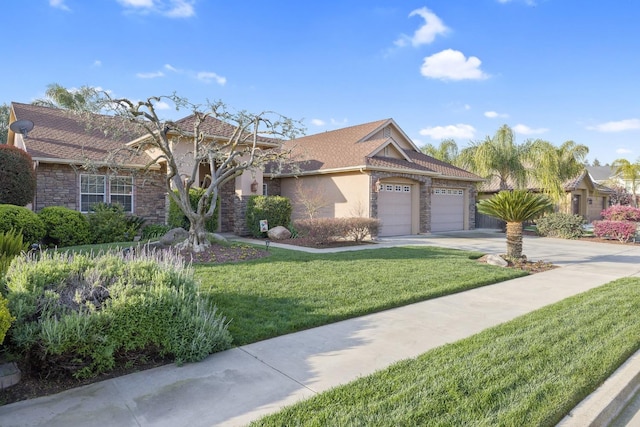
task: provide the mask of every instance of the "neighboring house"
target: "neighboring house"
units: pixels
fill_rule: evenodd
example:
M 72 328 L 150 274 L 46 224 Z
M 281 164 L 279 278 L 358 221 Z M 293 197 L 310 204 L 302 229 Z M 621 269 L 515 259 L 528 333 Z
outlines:
M 380 218 L 382 225 L 379 236 L 419 234 L 429 232 L 474 229 L 475 224 L 476 184 L 483 180 L 476 175 L 423 154 L 392 118 L 303 137 L 286 142 L 284 148 L 291 151 L 292 168 L 280 173 L 268 169 L 265 175 L 265 187 L 269 195 L 276 194 L 291 198 L 294 219 L 308 217 L 303 206 L 306 199 L 313 197 L 320 208 L 315 217 L 363 217 Z
M 34 123 L 34 128 L 26 134 L 9 131 L 7 143 L 23 149 L 32 156 L 37 178 L 36 196 L 32 206 L 36 212 L 47 206 L 61 206 L 87 213 L 91 205 L 101 202 L 122 204 L 127 212 L 145 218 L 149 224 L 166 222 L 168 202 L 165 183 L 167 174 L 165 164 L 159 163 L 146 166 L 153 161 L 152 152 L 142 152 L 132 157 L 124 149 L 144 140 L 144 136 L 125 132 L 117 132 L 107 135 L 102 128 L 118 118 L 102 115 L 82 116 L 66 110 L 18 103 L 11 103 L 10 123 L 19 120 L 28 120 Z M 221 189 L 220 230 L 241 233 L 245 232 L 244 208 L 249 195 L 260 193 L 262 177 L 260 170 L 244 174 L 231 181 Z M 210 116 L 201 128 L 212 142 L 227 140 L 233 131 L 233 127 Z M 180 165 L 182 171 L 191 171 L 186 144 L 176 144 L 176 157 L 185 159 Z M 176 126 L 182 129 L 193 129 L 193 115 L 175 122 Z M 207 170 L 201 167 L 199 183 L 205 182 Z M 266 144 L 274 141 L 265 137 Z
M 609 201 L 612 190 L 604 186 L 593 181 L 589 173 L 585 169 L 577 177 L 564 183 L 565 197 L 555 207 L 555 211 L 568 213 L 583 216 L 588 223 L 602 218 L 601 211 L 609 206 Z M 479 200 L 488 198 L 500 191 L 499 184 L 499 180 L 495 178 L 480 185 L 478 189 L 478 196 Z M 499 228 L 501 225 L 500 221 L 481 214 L 477 214 L 476 219 L 476 224 L 478 228 Z M 528 190 L 536 192 L 542 191 L 534 182 L 527 186 Z M 512 189 L 515 187 L 510 184 L 507 189 Z
M 640 184 L 640 180 L 637 181 L 635 191 L 634 189 L 632 180 L 624 179 L 620 174 L 616 174 L 616 168 L 609 166 L 587 166 L 586 168 L 594 182 L 606 186 L 620 186 L 626 189 L 631 194 L 637 194 Z

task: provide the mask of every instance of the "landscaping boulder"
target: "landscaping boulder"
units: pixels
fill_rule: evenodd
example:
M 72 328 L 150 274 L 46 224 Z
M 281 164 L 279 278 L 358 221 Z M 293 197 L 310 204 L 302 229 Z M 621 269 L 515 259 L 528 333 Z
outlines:
M 160 243 L 164 246 L 171 246 L 184 240 L 188 238 L 188 232 L 182 228 L 178 227 L 170 230 L 163 236 L 160 239 Z
M 508 262 L 503 258 L 499 255 L 491 254 L 487 256 L 486 260 L 487 264 L 494 265 L 502 267 L 506 267 L 508 266 Z
M 268 230 L 267 235 L 270 239 L 275 240 L 280 240 L 289 239 L 291 236 L 291 232 L 285 227 L 281 226 L 277 226 Z

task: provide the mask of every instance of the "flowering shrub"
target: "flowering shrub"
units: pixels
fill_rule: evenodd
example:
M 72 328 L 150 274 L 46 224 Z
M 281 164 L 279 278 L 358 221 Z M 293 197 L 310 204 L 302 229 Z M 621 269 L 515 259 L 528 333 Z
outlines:
M 614 238 L 624 243 L 628 242 L 636 233 L 636 223 L 629 221 L 617 221 L 604 220 L 600 221 L 593 221 L 594 233 L 597 237 L 605 237 Z
M 640 222 L 640 208 L 636 208 L 631 206 L 615 205 L 606 209 L 601 212 L 602 217 L 606 220 L 615 221 L 627 221 Z

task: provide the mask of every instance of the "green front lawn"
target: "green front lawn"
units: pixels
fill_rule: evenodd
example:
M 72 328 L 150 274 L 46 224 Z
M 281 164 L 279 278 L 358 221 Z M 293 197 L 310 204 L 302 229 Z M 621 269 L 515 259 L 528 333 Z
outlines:
M 203 283 L 203 291 L 208 294 L 231 323 L 229 329 L 237 346 L 337 321 L 454 293 L 526 275 L 522 271 L 491 266 L 475 261 L 481 253 L 430 247 L 400 247 L 362 250 L 327 254 L 313 254 L 276 248 L 272 248 L 270 257 L 242 263 L 195 265 L 196 276 Z
M 338 426 L 412 426 L 416 425 L 445 426 L 479 425 L 486 426 L 554 426 L 578 403 L 601 384 L 614 370 L 640 347 L 640 278 L 628 278 L 619 280 L 536 311 L 463 340 L 437 348 L 416 358 L 401 362 L 377 373 L 325 392 L 251 424 L 257 426 Z

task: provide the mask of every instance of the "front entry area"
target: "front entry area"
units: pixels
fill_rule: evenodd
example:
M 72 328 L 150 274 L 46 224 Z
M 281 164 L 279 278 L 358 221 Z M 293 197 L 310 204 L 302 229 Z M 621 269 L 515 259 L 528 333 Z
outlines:
M 381 236 L 394 236 L 411 234 L 412 230 L 412 199 L 411 195 L 412 189 L 411 185 L 396 183 L 385 183 L 380 186 L 378 197 L 378 217 L 381 221 L 382 225 L 379 234 Z
M 464 190 L 460 189 L 442 188 L 433 188 L 431 196 L 431 232 L 452 231 L 464 230 L 464 199 Z

